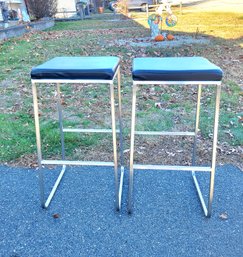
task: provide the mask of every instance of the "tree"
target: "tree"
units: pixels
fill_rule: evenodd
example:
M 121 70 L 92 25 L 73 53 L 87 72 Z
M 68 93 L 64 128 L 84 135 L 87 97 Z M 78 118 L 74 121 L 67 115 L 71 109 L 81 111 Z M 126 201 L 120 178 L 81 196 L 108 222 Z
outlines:
M 28 9 L 31 15 L 38 19 L 45 17 L 52 17 L 56 14 L 57 10 L 57 0 L 29 0 L 25 1 L 27 2 Z

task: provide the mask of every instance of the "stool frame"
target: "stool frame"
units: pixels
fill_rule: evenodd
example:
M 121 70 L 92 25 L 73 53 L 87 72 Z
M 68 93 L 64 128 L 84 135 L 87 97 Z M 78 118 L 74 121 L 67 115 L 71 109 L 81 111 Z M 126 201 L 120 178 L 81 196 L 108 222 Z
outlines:
M 33 101 L 35 125 L 37 147 L 37 151 L 39 172 L 38 177 L 39 177 L 40 199 L 42 208 L 48 208 L 49 205 L 55 194 L 65 172 L 67 165 L 94 166 L 109 166 L 114 167 L 115 187 L 116 209 L 119 211 L 121 207 L 122 190 L 123 186 L 124 170 L 123 143 L 122 126 L 121 86 L 120 65 L 118 66 L 112 80 L 88 79 L 74 79 L 76 80 L 68 79 L 32 79 L 31 81 L 32 85 Z M 60 83 L 71 84 L 106 84 L 110 85 L 111 118 L 112 129 L 75 129 L 63 128 L 63 119 L 60 92 Z M 61 140 L 61 146 L 62 160 L 42 160 L 40 127 L 37 92 L 37 88 L 36 84 L 40 84 L 43 83 L 47 84 L 52 83 L 57 85 L 57 107 Z M 113 147 L 113 162 L 89 161 L 74 161 L 66 160 L 65 153 L 64 132 L 85 133 L 112 133 Z M 42 169 L 42 165 L 62 165 L 62 168 L 55 182 L 49 195 L 45 201 L 44 177 Z M 115 102 L 114 81 L 117 76 L 118 105 L 118 111 L 119 129 L 116 129 Z M 118 176 L 118 167 L 117 144 L 116 134 L 119 133 L 120 155 L 120 179 Z
M 221 81 L 133 81 L 132 106 L 131 131 L 130 148 L 130 162 L 129 181 L 128 204 L 128 212 L 131 213 L 132 211 L 133 184 L 134 182 L 134 169 L 143 170 L 167 170 L 188 171 L 192 171 L 192 176 L 200 201 L 203 210 L 206 217 L 210 217 L 212 212 L 212 205 L 214 190 L 215 173 L 216 163 L 216 158 L 218 130 L 218 126 L 220 103 Z M 160 132 L 154 131 L 135 131 L 136 107 L 136 95 L 139 85 L 198 85 L 197 103 L 196 112 L 195 123 L 195 127 L 194 132 L 170 132 L 164 131 Z M 194 140 L 192 152 L 192 166 L 163 165 L 154 165 L 134 164 L 134 141 L 135 135 L 146 135 L 189 136 L 193 136 Z M 200 105 L 202 86 L 207 86 L 210 85 L 215 85 L 216 89 L 215 109 L 214 118 L 213 140 L 212 151 L 212 162 L 210 167 L 196 166 L 196 153 L 197 137 L 199 129 L 200 111 Z M 209 192 L 208 205 L 207 207 L 201 191 L 198 180 L 196 176 L 196 171 L 203 171 L 210 172 L 210 181 Z

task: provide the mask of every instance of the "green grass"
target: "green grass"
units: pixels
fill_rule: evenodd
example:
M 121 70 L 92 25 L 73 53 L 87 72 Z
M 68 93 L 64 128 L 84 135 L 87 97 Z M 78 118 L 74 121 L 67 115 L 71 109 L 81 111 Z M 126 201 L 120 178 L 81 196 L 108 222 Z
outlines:
M 0 158 L 0 162 L 4 162 L 16 159 L 22 155 L 32 153 L 36 150 L 35 143 L 35 136 L 33 120 L 31 116 L 20 113 L 10 114 L 0 114 L 0 153 L 1 151 Z
M 227 39 L 238 39 L 242 37 L 242 26 L 243 24 L 242 15 L 238 13 L 218 12 L 192 12 L 189 10 L 185 9 L 181 15 L 175 8 L 174 12 L 178 18 L 178 24 L 174 27 L 170 28 L 166 27 L 163 22 L 163 30 L 176 31 L 196 34 L 195 33 L 199 32 L 200 34 L 216 36 L 220 38 Z M 142 20 L 137 20 L 137 22 L 146 28 L 148 28 L 148 24 L 146 19 Z M 139 13 L 133 13 L 134 18 L 139 18 L 144 17 L 143 14 Z
M 135 22 L 127 21 L 119 22 L 121 21 L 108 21 L 111 19 L 118 19 L 112 15 L 100 16 L 101 15 L 97 16 L 91 20 L 87 19 L 88 20 L 78 21 L 71 21 L 67 23 L 68 22 L 56 22 L 55 26 L 47 30 L 51 31 L 55 31 L 70 30 L 89 30 L 89 29 L 93 30 L 106 29 L 110 29 L 112 25 L 115 28 L 122 28 L 128 26 L 137 26 L 139 25 Z M 103 17 L 105 19 L 99 19 L 99 17 Z
M 1 80 L 5 79 L 9 77 L 17 76 L 20 72 L 24 72 L 29 68 L 31 63 L 33 59 L 29 54 L 29 52 L 32 48 L 33 47 L 31 43 L 29 42 L 24 41 L 20 40 L 17 41 L 13 39 L 8 41 L 3 44 L 0 44 L 0 63 L 1 71 L 0 78 Z
M 142 48 L 126 46 L 111 45 L 117 39 L 132 38 L 149 36 L 148 26 L 144 13 L 136 12 L 131 13 L 133 17 L 144 17 L 144 20 L 134 20 L 108 21 L 115 18 L 112 14 L 98 15 L 83 21 L 57 22 L 55 26 L 47 31 L 30 35 L 25 37 L 13 39 L 0 43 L 0 66 L 1 70 L 0 79 L 0 162 L 6 162 L 36 152 L 35 130 L 33 120 L 32 93 L 29 73 L 32 67 L 57 56 L 106 55 L 115 55 L 121 57 L 123 110 L 124 115 L 125 141 L 129 138 L 130 128 L 131 102 L 131 59 L 137 56 L 182 56 L 201 55 L 216 61 L 219 66 L 223 60 L 236 59 L 240 54 L 239 39 L 242 35 L 242 28 L 243 22 L 242 15 L 226 13 L 195 13 L 186 9 L 181 16 L 178 12 L 179 24 L 171 30 L 186 35 L 195 35 L 196 31 L 202 36 L 212 36 L 213 43 L 208 47 L 197 45 L 193 45 L 176 48 L 160 49 L 152 47 Z M 193 95 L 185 89 L 181 92 L 180 86 L 171 86 L 167 88 L 154 87 L 156 97 L 144 99 L 141 93 L 138 100 L 137 130 L 172 130 L 177 128 L 177 120 L 179 119 L 183 127 L 193 125 L 195 103 L 192 99 Z M 93 126 L 106 128 L 110 127 L 110 111 L 109 86 L 103 86 L 73 87 L 69 85 L 62 85 L 61 90 L 65 104 L 64 108 L 68 119 L 64 126 L 89 128 Z M 234 65 L 230 64 L 224 71 L 227 76 L 222 89 L 219 134 L 219 141 L 225 141 L 232 146 L 242 145 L 242 125 L 238 120 L 238 116 L 242 116 L 240 109 L 240 97 L 241 89 L 236 79 L 228 70 Z M 55 87 L 42 85 L 38 86 L 40 95 L 41 124 L 43 155 L 47 157 L 60 156 L 60 143 L 55 102 Z M 95 151 L 97 145 L 106 142 L 106 136 L 98 134 L 82 135 L 67 132 L 65 139 L 67 155 L 71 156 L 80 147 L 91 147 Z M 203 107 L 200 125 L 204 137 L 208 138 L 212 131 L 212 127 L 214 100 L 214 89 L 203 90 Z M 161 109 L 155 108 L 155 103 L 160 101 L 166 105 Z M 235 56 L 231 56 L 235 53 L 239 53 Z
M 220 115 L 219 124 L 219 140 L 222 142 L 230 142 L 231 145 L 235 146 L 239 145 L 243 145 L 243 128 L 242 124 L 238 121 L 238 116 L 243 115 L 242 113 L 235 114 L 224 112 L 226 111 L 221 111 Z M 208 113 L 203 111 L 201 114 L 200 121 L 200 128 L 201 132 L 204 137 L 209 137 L 212 135 L 213 131 L 213 116 Z M 212 112 L 213 114 L 213 109 Z
M 222 140 L 226 138 L 229 140 L 231 140 L 231 144 L 234 145 L 243 145 L 243 127 L 239 120 L 238 116 L 243 116 L 243 113 L 238 113 L 236 114 L 221 112 L 220 121 L 220 126 L 225 129 L 224 130 L 220 130 L 220 139 Z
M 136 127 L 137 130 L 146 131 L 170 131 L 173 127 L 173 117 L 174 113 L 172 111 L 168 111 L 166 112 L 158 112 L 157 115 L 153 114 L 153 119 L 148 118 L 148 114 L 146 112 L 146 115 L 138 115 L 139 117 L 139 121 L 137 126 Z
M 228 84 L 228 90 L 226 91 L 223 90 L 221 94 L 221 105 L 226 106 L 230 106 L 232 108 L 236 108 L 238 105 L 238 101 L 241 90 L 240 86 L 237 83 L 230 81 L 226 84 Z
M 35 129 L 34 128 L 33 117 L 24 113 L 16 113 L 11 115 L 7 114 L 0 114 L 0 151 L 1 153 L 0 158 L 0 162 L 5 162 L 16 159 L 23 155 L 35 153 L 36 151 Z M 45 122 L 42 122 L 41 126 L 42 144 L 43 156 L 46 157 L 57 156 L 61 156 L 60 149 L 61 149 L 60 138 L 60 133 L 58 123 L 55 121 L 49 121 Z M 72 155 L 72 153 L 77 146 L 82 147 L 88 147 L 97 145 L 104 137 L 104 136 L 96 134 L 86 135 L 82 135 L 71 133 L 67 133 L 65 136 L 65 140 L 66 152 L 67 156 Z M 76 123 L 70 122 L 64 124 L 67 126 L 76 125 Z M 89 121 L 85 120 L 87 121 L 83 121 L 83 125 L 86 126 Z
M 235 112 L 239 105 L 239 98 L 241 90 L 239 85 L 234 82 L 227 82 L 229 87 L 226 91 L 222 90 L 221 97 L 221 107 L 219 121 L 219 141 L 227 140 L 232 145 L 243 145 L 243 128 L 242 123 L 239 122 L 239 116 L 242 116 L 242 113 Z M 208 137 L 213 132 L 214 106 L 215 101 L 214 90 L 209 88 L 208 90 L 212 96 L 207 98 L 205 102 L 208 111 L 202 110 L 201 117 L 201 129 L 203 136 Z
M 58 122 L 50 122 L 50 121 L 41 126 L 42 142 L 43 156 L 47 158 L 48 157 L 50 158 L 54 156 L 61 156 L 61 151 L 60 153 L 61 146 L 60 139 L 60 135 Z M 83 134 L 83 135 L 75 133 L 65 133 L 65 146 L 66 156 L 72 156 L 73 151 L 78 147 L 88 147 L 97 145 L 99 142 L 103 137 L 102 135 L 96 134 L 86 135 L 88 134 Z M 70 122 L 66 122 L 64 127 L 68 127 L 74 125 L 75 123 Z

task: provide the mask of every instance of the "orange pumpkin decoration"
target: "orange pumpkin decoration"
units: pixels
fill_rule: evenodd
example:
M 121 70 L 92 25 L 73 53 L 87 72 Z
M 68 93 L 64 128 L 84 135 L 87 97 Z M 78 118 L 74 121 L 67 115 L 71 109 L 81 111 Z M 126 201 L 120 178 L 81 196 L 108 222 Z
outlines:
M 156 43 L 157 42 L 162 41 L 164 40 L 164 36 L 160 34 L 161 35 L 157 35 L 155 38 Z
M 167 34 L 166 38 L 167 36 L 167 40 L 174 40 L 174 36 L 171 34 Z

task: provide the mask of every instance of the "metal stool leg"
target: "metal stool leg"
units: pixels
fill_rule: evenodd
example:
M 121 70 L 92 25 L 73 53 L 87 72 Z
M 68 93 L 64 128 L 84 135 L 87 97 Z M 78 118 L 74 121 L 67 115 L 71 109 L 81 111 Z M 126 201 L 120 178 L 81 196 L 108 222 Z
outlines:
M 216 160 L 217 148 L 218 130 L 219 113 L 220 105 L 220 101 L 221 85 L 217 85 L 216 92 L 215 108 L 214 123 L 213 142 L 212 159 L 212 163 L 210 181 L 209 199 L 208 208 L 208 215 L 206 216 L 210 217 L 211 216 L 212 208 L 212 203 L 214 191 L 214 184 L 215 174 Z
M 117 153 L 116 136 L 116 130 L 115 113 L 115 109 L 114 92 L 114 84 L 110 84 L 110 92 L 111 110 L 112 128 L 113 148 L 114 164 L 114 169 L 115 183 L 116 201 L 116 209 L 119 210 L 119 192 L 118 173 L 118 168 Z
M 208 201 L 208 209 L 206 206 L 200 187 L 194 171 L 192 171 L 192 174 L 195 186 L 196 187 L 199 198 L 206 217 L 210 217 L 211 215 L 212 209 L 212 205 L 214 189 L 215 170 L 216 164 L 217 143 L 218 129 L 219 113 L 220 99 L 221 85 L 217 85 L 216 92 L 215 110 L 214 121 L 213 145 L 212 152 L 212 162 L 210 178 L 209 198 Z M 198 100 L 197 107 L 196 122 L 195 135 L 193 151 L 193 165 L 195 165 L 195 161 L 196 141 L 196 136 L 198 131 L 199 123 L 200 103 L 201 89 L 199 86 L 198 91 Z
M 59 124 L 61 139 L 62 158 L 62 160 L 65 160 L 65 149 L 64 140 L 63 123 L 62 111 L 61 102 L 60 89 L 60 85 L 58 82 L 57 87 L 57 97 L 58 99 L 57 104 L 59 120 Z
M 201 85 L 198 85 L 198 89 L 197 102 L 195 125 L 195 134 L 193 146 L 192 161 L 192 165 L 195 166 L 196 162 L 196 153 L 197 141 L 197 137 L 199 129 L 200 110 L 201 96 L 201 92 L 202 90 Z
M 134 154 L 134 145 L 135 127 L 136 109 L 136 97 L 137 85 L 135 84 L 133 84 L 132 103 L 132 113 L 131 126 L 130 151 L 130 165 L 129 180 L 129 184 L 128 203 L 128 212 L 131 213 L 132 211 L 132 204 L 133 186 L 133 182 L 134 172 L 133 168 Z
M 63 124 L 62 109 L 61 104 L 60 89 L 60 85 L 61 84 L 57 83 L 57 106 L 59 121 L 59 126 L 61 138 L 61 144 L 62 160 L 65 160 L 65 150 L 64 139 Z M 58 177 L 47 199 L 45 203 L 45 208 L 48 208 L 49 205 L 59 185 L 64 174 L 66 170 L 66 165 L 63 165 Z
M 121 170 L 119 188 L 119 194 L 118 198 L 119 198 L 118 206 L 118 210 L 122 209 L 121 208 L 121 202 L 123 185 L 124 171 L 124 166 L 123 143 L 123 131 L 122 116 L 122 112 L 121 93 L 121 81 L 120 66 L 118 69 L 118 103 L 119 107 L 118 109 L 119 127 L 119 136 L 120 152 L 120 156 Z
M 45 207 L 44 192 L 44 179 L 43 175 L 41 162 L 42 158 L 41 147 L 41 140 L 40 133 L 39 116 L 38 105 L 37 96 L 37 92 L 36 83 L 32 83 L 33 100 L 34 114 L 35 123 L 36 137 L 37 149 L 38 163 L 39 171 L 38 175 L 39 179 L 40 195 L 41 206 L 44 208 Z
M 39 115 L 37 97 L 37 92 L 36 83 L 32 83 L 33 98 L 34 108 L 35 125 L 36 131 L 37 151 L 38 158 L 39 174 L 39 175 L 40 199 L 42 208 L 47 208 L 49 205 L 53 197 L 62 178 L 64 174 L 66 169 L 66 165 L 63 165 L 62 169 L 45 203 L 44 177 L 42 169 L 42 162 L 41 143 L 40 130 L 39 119 Z M 62 152 L 62 158 L 65 159 L 64 142 L 63 128 L 62 119 L 62 114 L 60 100 L 60 87 L 58 83 L 57 87 L 58 99 L 58 105 L 59 123 L 61 136 Z
M 196 164 L 196 153 L 197 141 L 197 137 L 199 129 L 200 110 L 201 96 L 201 92 L 202 90 L 201 85 L 198 85 L 197 105 L 196 111 L 195 128 L 195 133 L 193 146 L 192 161 L 192 166 L 195 166 Z M 192 171 L 192 175 L 195 186 L 201 203 L 205 216 L 207 216 L 207 209 L 202 193 L 196 176 L 196 172 L 194 171 Z

